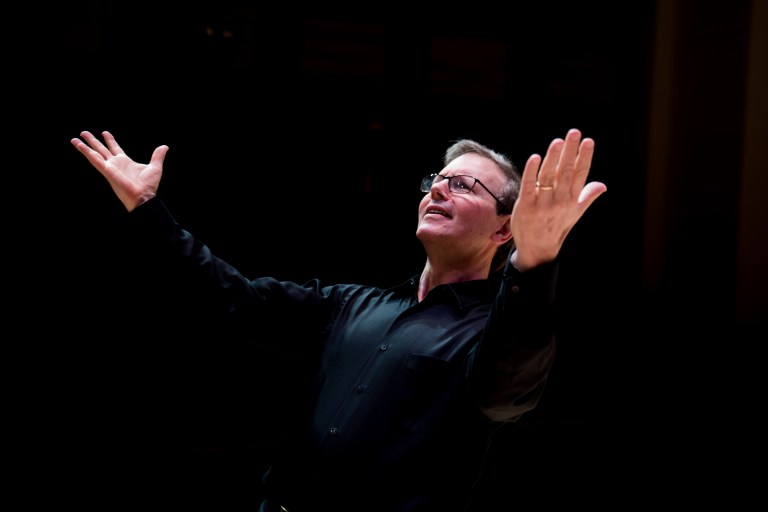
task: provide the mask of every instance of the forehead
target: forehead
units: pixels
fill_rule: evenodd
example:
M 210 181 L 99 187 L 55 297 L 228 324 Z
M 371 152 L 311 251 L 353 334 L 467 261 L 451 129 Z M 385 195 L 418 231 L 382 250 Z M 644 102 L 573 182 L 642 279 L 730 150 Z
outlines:
M 466 153 L 451 161 L 443 170 L 441 174 L 451 175 L 464 174 L 472 176 L 479 179 L 485 183 L 496 183 L 501 184 L 504 180 L 504 174 L 497 164 L 491 160 L 476 153 Z

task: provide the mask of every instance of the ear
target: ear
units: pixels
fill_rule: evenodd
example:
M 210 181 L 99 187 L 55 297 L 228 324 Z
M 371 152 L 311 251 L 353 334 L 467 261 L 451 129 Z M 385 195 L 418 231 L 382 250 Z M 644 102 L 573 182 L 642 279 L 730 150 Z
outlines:
M 511 226 L 511 215 L 504 215 L 504 221 L 493 235 L 493 239 L 499 243 L 499 245 L 502 245 L 509 241 L 512 237 Z

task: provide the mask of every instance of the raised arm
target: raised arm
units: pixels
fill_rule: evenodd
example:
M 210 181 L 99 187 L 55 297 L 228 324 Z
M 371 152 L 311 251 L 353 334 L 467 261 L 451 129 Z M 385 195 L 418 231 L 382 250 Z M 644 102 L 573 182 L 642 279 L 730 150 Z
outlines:
M 82 131 L 81 138 L 74 138 L 70 141 L 108 181 L 118 198 L 129 212 L 156 195 L 162 175 L 164 159 L 169 147 L 165 145 L 161 145 L 154 150 L 149 164 L 143 164 L 136 162 L 126 155 L 116 141 L 112 134 L 107 131 L 102 132 L 105 144 L 98 140 L 94 135 L 87 131 Z
M 564 139 L 557 138 L 552 141 L 543 160 L 540 155 L 534 154 L 529 157 L 523 172 L 520 193 L 512 212 L 511 226 L 516 249 L 512 262 L 519 270 L 524 271 L 556 258 L 568 234 L 592 203 L 608 188 L 601 182 L 587 182 L 595 145 L 591 138 L 583 138 L 579 130 L 571 128 Z

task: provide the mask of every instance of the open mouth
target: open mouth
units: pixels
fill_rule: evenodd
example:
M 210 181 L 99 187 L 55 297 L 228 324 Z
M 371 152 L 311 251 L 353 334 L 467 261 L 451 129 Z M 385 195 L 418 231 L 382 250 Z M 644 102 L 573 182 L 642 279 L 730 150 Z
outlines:
M 451 216 L 445 211 L 439 208 L 434 207 L 426 208 L 425 215 L 433 214 L 442 216 L 447 218 L 451 218 Z

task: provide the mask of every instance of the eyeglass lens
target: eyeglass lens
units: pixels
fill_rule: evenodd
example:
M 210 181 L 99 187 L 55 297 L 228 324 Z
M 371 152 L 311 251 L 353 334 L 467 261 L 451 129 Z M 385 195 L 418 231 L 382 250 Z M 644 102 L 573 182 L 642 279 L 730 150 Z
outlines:
M 423 178 L 421 185 L 421 191 L 425 193 L 429 191 L 434 183 L 438 183 L 446 179 L 448 180 L 449 190 L 455 193 L 469 193 L 475 184 L 474 178 L 460 175 L 447 177 L 439 174 L 431 174 Z

